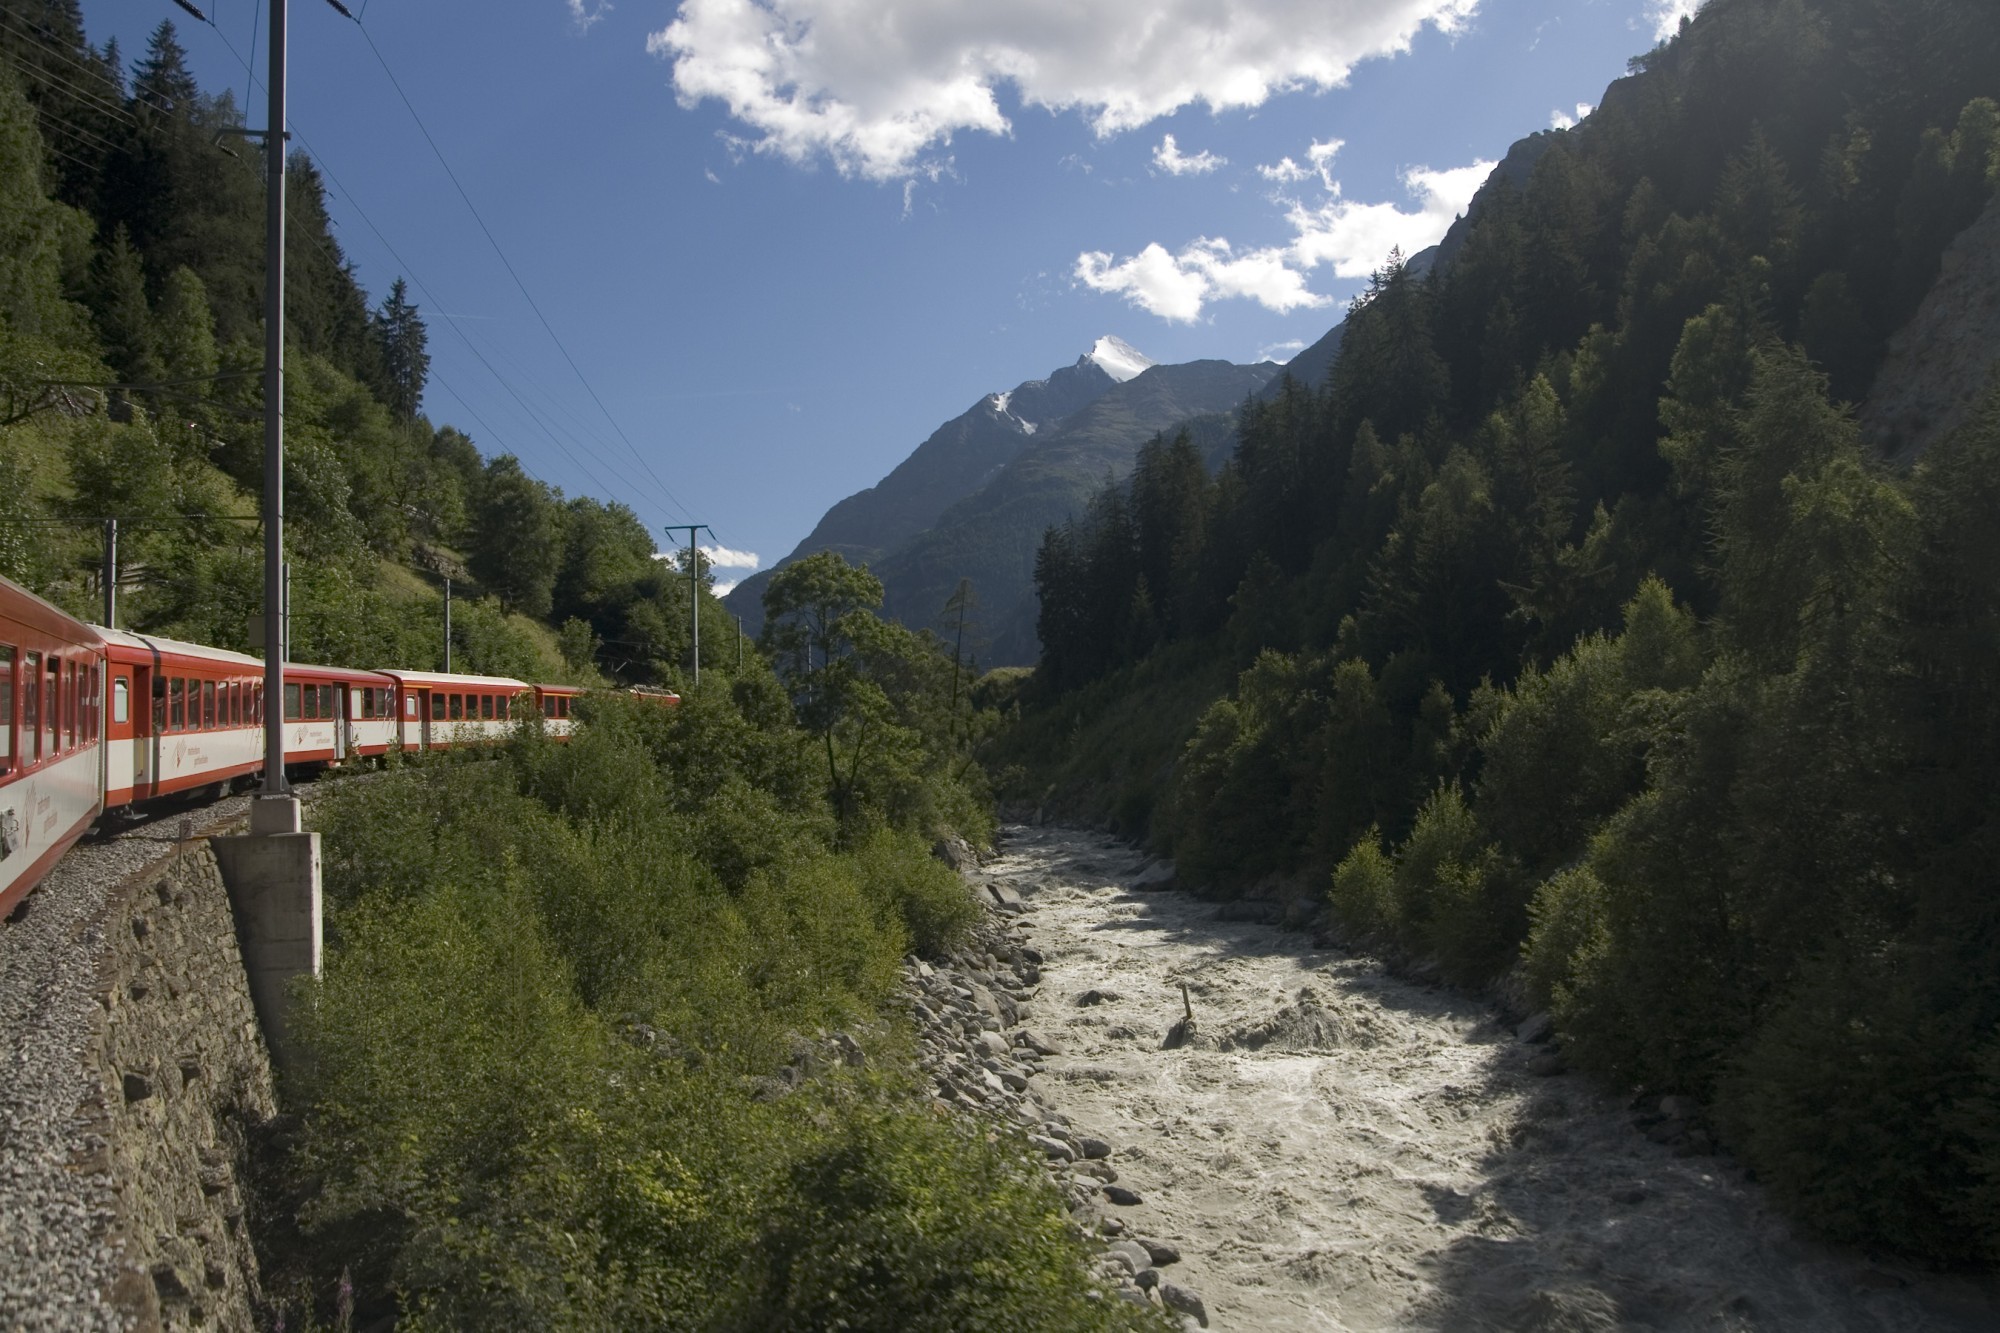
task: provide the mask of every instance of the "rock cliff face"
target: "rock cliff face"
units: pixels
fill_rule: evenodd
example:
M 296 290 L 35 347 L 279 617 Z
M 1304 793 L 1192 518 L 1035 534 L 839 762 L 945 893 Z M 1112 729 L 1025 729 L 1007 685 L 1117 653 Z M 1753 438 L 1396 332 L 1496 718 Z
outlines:
M 2000 194 L 1995 194 L 1979 218 L 1953 241 L 1942 256 L 1939 276 L 1914 317 L 1891 338 L 1888 355 L 1859 414 L 1865 435 L 1880 455 L 1903 467 L 1913 464 L 1929 446 L 1961 424 L 1984 392 L 2000 380 Z

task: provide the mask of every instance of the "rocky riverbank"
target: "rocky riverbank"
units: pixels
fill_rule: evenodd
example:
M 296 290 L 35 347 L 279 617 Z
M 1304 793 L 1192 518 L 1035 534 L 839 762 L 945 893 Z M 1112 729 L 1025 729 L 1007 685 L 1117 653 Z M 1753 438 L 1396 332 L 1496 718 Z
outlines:
M 1098 1248 L 1098 1275 L 1117 1297 L 1171 1313 L 1189 1330 L 1208 1328 L 1209 1316 L 1201 1296 L 1174 1277 L 1181 1250 L 1129 1223 L 1121 1212 L 1143 1200 L 1121 1180 L 1114 1159 L 1118 1146 L 1057 1109 L 1043 1095 L 1048 1060 L 1063 1054 L 1062 1046 L 1034 1026 L 1041 993 L 1043 954 L 1027 942 L 1026 906 L 1016 888 L 981 871 L 967 849 L 951 849 L 951 857 L 990 912 L 968 945 L 941 962 L 907 961 L 905 983 L 909 1013 L 917 1035 L 919 1064 L 929 1078 L 935 1103 L 954 1112 L 985 1118 L 1023 1135 L 1066 1200 L 1072 1224 Z

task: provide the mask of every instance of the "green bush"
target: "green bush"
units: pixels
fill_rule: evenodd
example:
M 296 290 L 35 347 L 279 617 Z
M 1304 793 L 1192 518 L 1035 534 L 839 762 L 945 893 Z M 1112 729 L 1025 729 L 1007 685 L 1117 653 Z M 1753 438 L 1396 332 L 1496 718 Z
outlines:
M 1525 977 L 1531 1002 L 1540 1009 L 1554 1008 L 1569 992 L 1574 978 L 1604 946 L 1606 926 L 1602 899 L 1604 890 L 1588 867 L 1574 867 L 1561 871 L 1538 886 L 1529 907 L 1530 930 L 1522 949 Z
M 1350 931 L 1365 936 L 1390 933 L 1399 920 L 1395 884 L 1395 864 L 1381 848 L 1379 830 L 1371 828 L 1340 862 L 1332 876 L 1329 904 L 1333 919 Z
M 813 1333 L 833 1329 L 895 1330 L 899 1333 L 964 1333 L 969 1330 L 1063 1333 L 1168 1327 L 1164 1318 L 1119 1300 L 1092 1299 L 1077 1248 L 1064 1233 L 1053 1192 L 1039 1174 L 1023 1174 L 1018 1151 L 933 1115 L 849 1107 L 830 1127 L 813 1134 L 787 1171 L 785 1194 L 759 1244 L 748 1293 L 727 1324 L 748 1333 Z

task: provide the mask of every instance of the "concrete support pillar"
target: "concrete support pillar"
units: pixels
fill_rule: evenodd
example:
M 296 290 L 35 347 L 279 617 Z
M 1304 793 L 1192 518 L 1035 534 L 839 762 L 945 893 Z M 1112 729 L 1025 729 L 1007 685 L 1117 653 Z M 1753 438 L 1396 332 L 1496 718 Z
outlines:
M 294 1053 L 288 1040 L 292 981 L 300 976 L 319 977 L 322 953 L 321 866 L 319 834 L 300 831 L 299 802 L 294 798 L 259 797 L 252 802 L 251 833 L 210 839 L 229 896 L 251 997 L 275 1065 L 291 1066 Z

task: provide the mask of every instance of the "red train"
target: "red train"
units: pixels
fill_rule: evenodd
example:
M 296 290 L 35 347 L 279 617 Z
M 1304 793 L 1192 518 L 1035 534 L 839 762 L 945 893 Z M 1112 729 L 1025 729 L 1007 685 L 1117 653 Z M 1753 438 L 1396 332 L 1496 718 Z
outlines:
M 208 790 L 218 796 L 263 768 L 263 661 L 231 651 L 88 625 L 0 577 L 0 916 L 12 910 L 99 816 L 170 795 Z M 323 767 L 400 751 L 439 749 L 497 741 L 529 708 L 541 715 L 550 733 L 567 736 L 577 687 L 528 683 L 510 678 L 397 670 L 374 671 L 287 663 L 283 672 L 286 761 L 289 767 Z M 678 704 L 670 692 L 645 697 Z

